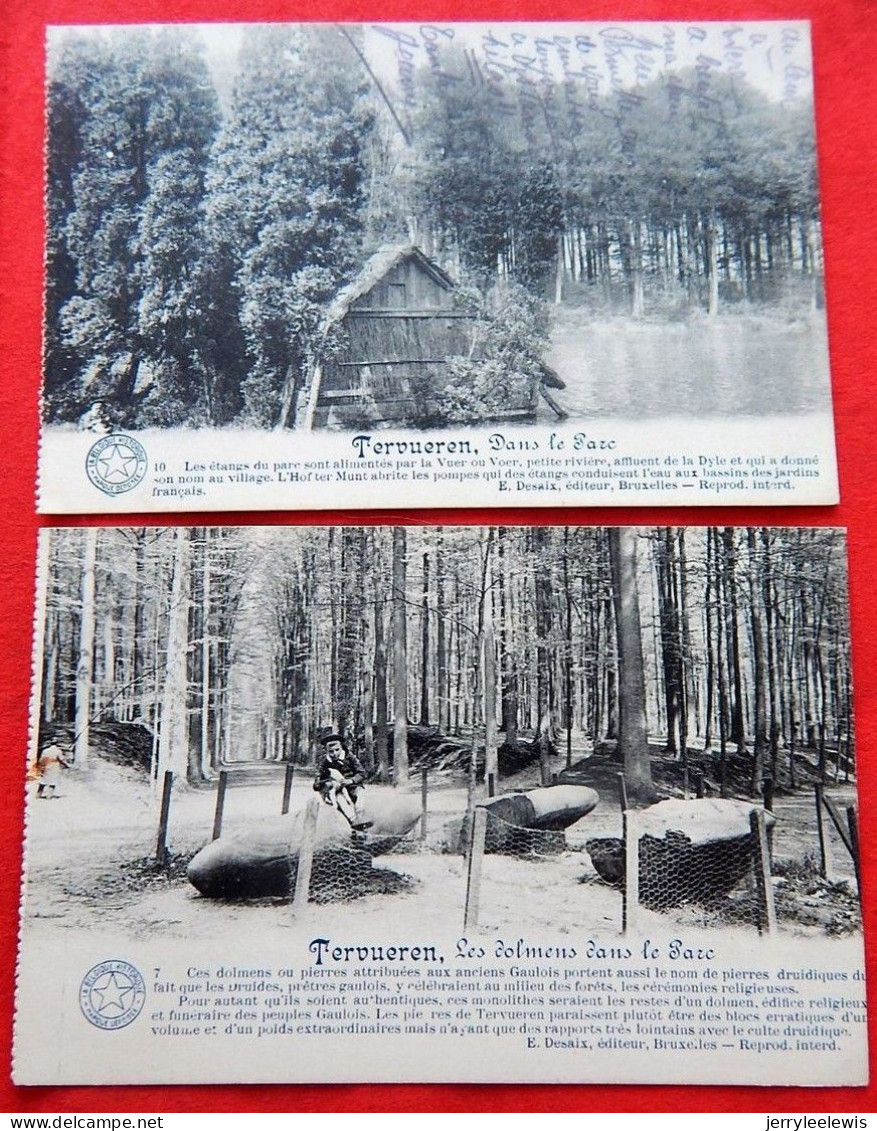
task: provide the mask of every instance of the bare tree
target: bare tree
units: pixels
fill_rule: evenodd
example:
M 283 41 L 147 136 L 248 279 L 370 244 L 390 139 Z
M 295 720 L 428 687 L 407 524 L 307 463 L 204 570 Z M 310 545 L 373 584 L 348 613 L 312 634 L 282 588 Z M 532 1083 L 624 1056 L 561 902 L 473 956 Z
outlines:
M 172 771 L 178 781 L 184 781 L 188 770 L 187 681 L 187 660 L 189 604 L 189 530 L 184 527 L 177 527 L 174 532 L 174 552 L 172 567 L 166 653 L 161 701 L 160 731 L 157 768 L 157 784 L 159 788 L 165 772 Z
M 405 527 L 396 526 L 393 531 L 393 678 L 394 720 L 393 775 L 395 784 L 406 784 L 409 778 L 407 698 L 408 665 L 407 660 L 407 612 L 406 605 L 407 555 Z
M 78 768 L 85 769 L 88 763 L 91 702 L 94 678 L 94 649 L 96 618 L 95 597 L 96 564 L 98 533 L 97 528 L 90 527 L 85 529 L 81 577 L 81 601 L 79 643 L 79 655 L 76 671 L 75 728 L 74 761 Z
M 622 756 L 629 795 L 641 800 L 652 800 L 654 796 L 649 755 L 646 713 L 646 701 L 637 569 L 637 532 L 630 528 L 612 527 L 608 533 L 616 627 L 619 675 L 618 686 L 618 744 Z

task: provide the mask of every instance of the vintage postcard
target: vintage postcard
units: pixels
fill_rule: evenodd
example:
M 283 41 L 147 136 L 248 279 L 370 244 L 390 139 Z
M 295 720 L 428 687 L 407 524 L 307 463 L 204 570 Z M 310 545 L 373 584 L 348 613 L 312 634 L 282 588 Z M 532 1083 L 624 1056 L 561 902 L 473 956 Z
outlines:
M 866 1018 L 844 532 L 832 529 L 726 528 L 53 528 L 42 531 L 13 1070 L 16 1083 L 388 1081 L 627 1082 L 850 1085 L 867 1081 Z
M 624 504 L 808 504 L 837 502 L 808 23 L 708 23 L 175 25 L 50 27 L 47 41 L 46 286 L 39 509 L 51 513 L 394 506 Z

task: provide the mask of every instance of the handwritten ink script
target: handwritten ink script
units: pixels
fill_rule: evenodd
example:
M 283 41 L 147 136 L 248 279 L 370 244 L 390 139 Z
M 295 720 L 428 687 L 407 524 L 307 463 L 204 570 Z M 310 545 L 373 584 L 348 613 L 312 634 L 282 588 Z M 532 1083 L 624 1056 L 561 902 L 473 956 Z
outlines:
M 446 89 L 486 89 L 497 112 L 517 117 L 529 142 L 534 146 L 584 125 L 588 116 L 598 115 L 613 125 L 623 149 L 632 150 L 637 138 L 631 117 L 643 101 L 641 89 L 659 78 L 666 84 L 677 109 L 712 120 L 722 129 L 726 128 L 716 86 L 724 80 L 746 82 L 787 106 L 812 93 L 812 67 L 805 25 L 684 23 L 620 25 L 447 25 L 433 24 L 371 25 L 368 29 L 368 52 L 394 80 L 395 109 L 406 117 L 409 129 L 415 129 L 422 82 L 431 81 Z

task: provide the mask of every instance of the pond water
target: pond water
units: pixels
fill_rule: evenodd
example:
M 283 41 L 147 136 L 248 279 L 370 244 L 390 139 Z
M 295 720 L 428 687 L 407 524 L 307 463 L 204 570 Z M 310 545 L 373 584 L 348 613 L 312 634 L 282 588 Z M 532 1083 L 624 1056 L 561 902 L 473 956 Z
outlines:
M 567 384 L 565 389 L 551 394 L 573 418 L 611 416 L 632 418 L 788 415 L 831 410 L 827 337 L 824 317 L 816 315 L 792 321 L 758 314 L 732 314 L 713 318 L 697 317 L 685 322 L 657 323 L 624 319 L 592 320 L 575 308 L 555 308 L 548 362 Z

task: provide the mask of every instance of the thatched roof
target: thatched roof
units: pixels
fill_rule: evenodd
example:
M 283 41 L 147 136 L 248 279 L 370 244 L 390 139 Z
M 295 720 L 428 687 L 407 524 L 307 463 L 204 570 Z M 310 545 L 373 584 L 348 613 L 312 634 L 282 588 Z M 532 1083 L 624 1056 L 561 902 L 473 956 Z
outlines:
M 452 290 L 454 283 L 448 275 L 416 246 L 406 244 L 383 247 L 370 257 L 358 275 L 339 292 L 328 309 L 324 325 L 326 331 L 345 317 L 353 304 L 381 281 L 394 267 L 410 258 L 443 289 Z

